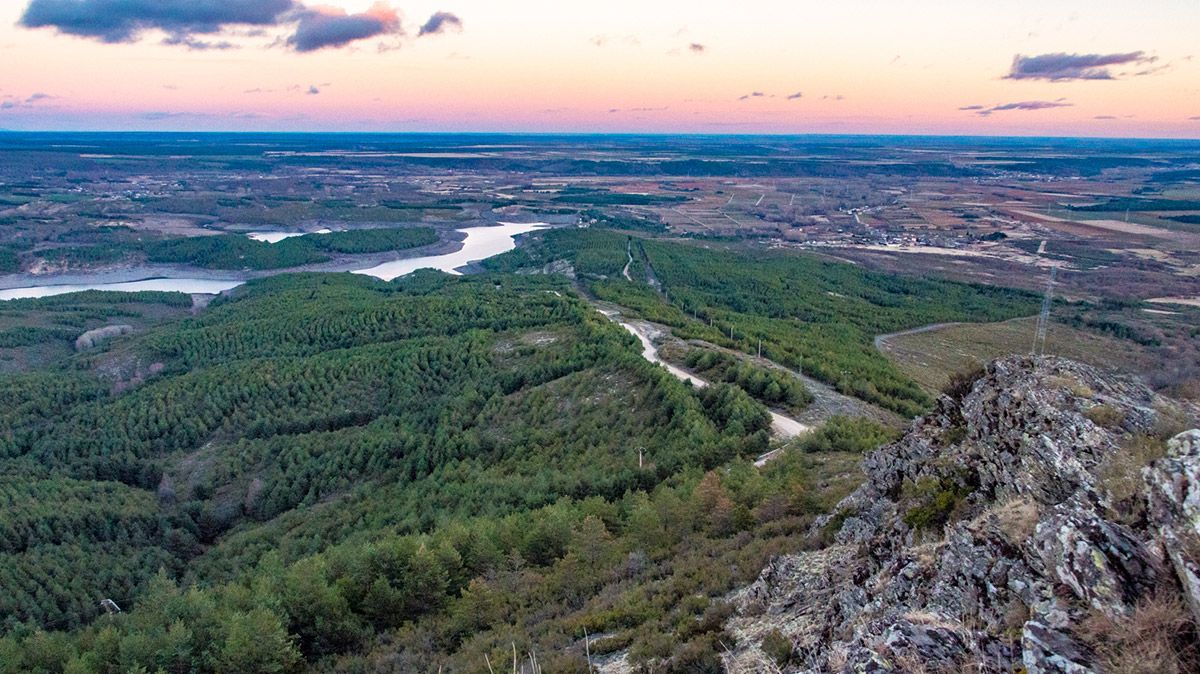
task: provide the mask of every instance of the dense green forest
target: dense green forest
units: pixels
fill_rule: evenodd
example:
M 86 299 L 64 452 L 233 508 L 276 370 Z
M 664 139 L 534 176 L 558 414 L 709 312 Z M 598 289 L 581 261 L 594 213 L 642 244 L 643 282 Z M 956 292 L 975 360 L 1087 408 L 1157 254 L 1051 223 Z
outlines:
M 539 234 L 536 242 L 488 261 L 490 269 L 511 271 L 529 267 L 543 267 L 552 260 L 568 260 L 590 292 L 640 313 L 645 318 L 670 326 L 681 338 L 702 340 L 756 354 L 760 343 L 764 357 L 835 386 L 839 391 L 909 416 L 919 414 L 931 404 L 928 395 L 873 348 L 874 336 L 940 322 L 1003 320 L 1037 312 L 1037 297 L 1026 291 L 932 279 L 911 278 L 866 271 L 851 265 L 826 261 L 816 256 L 707 247 L 689 243 L 640 238 L 632 234 L 605 229 L 552 230 Z M 621 277 L 630 249 L 636 252 L 630 282 Z
M 231 234 L 208 237 L 193 237 L 157 242 L 146 247 L 145 254 L 150 262 L 189 264 L 207 268 L 226 269 L 278 269 L 328 261 L 328 253 L 360 254 L 408 249 L 437 243 L 437 233 L 429 227 L 354 230 L 325 234 L 309 234 L 273 243 L 257 241 L 241 235 Z
M 70 355 L 75 349 L 75 339 L 87 330 L 110 324 L 128 325 L 136 330 L 157 324 L 165 318 L 182 316 L 190 312 L 193 303 L 189 296 L 176 293 L 142 292 L 116 294 L 93 292 L 84 292 L 38 299 L 27 299 L 0 302 L 0 372 L 21 372 L 38 368 Z
M 636 340 L 575 296 L 563 278 L 503 275 L 461 279 L 426 271 L 391 284 L 350 274 L 287 275 L 251 282 L 195 315 L 163 311 L 133 334 L 19 374 L 0 375 L 0 621 L 0 672 L 387 670 L 414 671 L 452 663 L 455 671 L 484 671 L 483 653 L 496 657 L 515 640 L 571 671 L 585 666 L 576 646 L 583 629 L 608 635 L 591 645 L 599 651 L 625 649 L 641 661 L 713 662 L 723 609 L 715 598 L 747 579 L 838 494 L 813 486 L 820 466 L 797 455 L 762 473 L 745 461 L 767 450 L 770 418 L 762 406 L 732 383 L 695 391 L 640 357 Z M 87 311 L 118 318 L 155 302 L 190 307 L 186 295 L 86 293 L 4 304 L 12 320 Z M 106 616 L 99 600 L 115 600 L 125 612 Z
M 692 349 L 683 360 L 688 368 L 707 380 L 735 384 L 754 398 L 768 405 L 781 407 L 793 413 L 799 413 L 813 401 L 813 397 L 800 379 L 784 371 L 754 365 L 727 353 L 706 349 Z
M 272 243 L 255 240 L 241 234 L 226 234 L 141 241 L 127 236 L 88 245 L 69 245 L 41 250 L 37 255 L 56 264 L 74 266 L 104 265 L 139 258 L 155 263 L 192 265 L 209 269 L 256 270 L 284 269 L 329 261 L 329 254 L 364 254 L 408 249 L 435 244 L 439 239 L 437 232 L 429 227 L 400 227 L 394 228 L 359 229 L 321 234 L 307 234 Z M 0 272 L 6 259 L 0 253 Z

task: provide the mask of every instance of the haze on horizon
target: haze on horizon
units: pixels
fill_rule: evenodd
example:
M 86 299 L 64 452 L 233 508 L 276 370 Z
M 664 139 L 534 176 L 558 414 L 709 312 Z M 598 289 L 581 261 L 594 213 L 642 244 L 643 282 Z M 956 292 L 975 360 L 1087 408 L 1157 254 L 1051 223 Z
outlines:
M 1200 25 L 1200 2 L 1149 0 L 1136 6 L 1111 0 L 1022 0 L 964 5 L 946 0 L 807 2 L 703 2 L 610 0 L 604 3 L 443 1 L 297 0 L 0 0 L 0 129 L 25 130 L 456 131 L 787 133 L 878 133 L 1156 137 L 1200 138 L 1200 65 L 1191 28 Z

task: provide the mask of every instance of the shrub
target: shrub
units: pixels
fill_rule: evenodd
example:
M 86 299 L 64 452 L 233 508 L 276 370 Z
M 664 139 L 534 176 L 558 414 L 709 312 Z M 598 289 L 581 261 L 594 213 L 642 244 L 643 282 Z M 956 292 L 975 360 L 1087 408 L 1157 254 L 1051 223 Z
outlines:
M 761 644 L 762 651 L 773 661 L 780 667 L 785 667 L 791 662 L 794 651 L 794 647 L 792 641 L 776 629 L 767 633 L 763 638 Z
M 951 426 L 941 433 L 938 439 L 941 446 L 946 447 L 952 446 L 960 443 L 966 438 L 967 430 L 965 426 L 960 424 Z
M 706 635 L 686 644 L 675 652 L 665 670 L 666 674 L 723 674 L 724 670 L 718 651 L 719 646 L 714 635 Z
M 905 499 L 916 503 L 906 511 L 902 521 L 914 530 L 925 530 L 939 528 L 950 520 L 953 513 L 957 510 L 969 491 L 953 482 L 945 479 L 924 478 L 914 483 L 909 483 L 905 491 Z
M 943 390 L 945 394 L 955 401 L 961 401 L 966 395 L 970 393 L 975 383 L 984 376 L 986 372 L 983 366 L 977 364 L 971 368 L 953 373 Z
M 1110 405 L 1104 404 L 1100 404 L 1092 407 L 1084 412 L 1084 416 L 1097 425 L 1103 428 L 1112 429 L 1120 426 L 1125 420 L 1125 414 L 1119 410 Z
M 800 449 L 805 452 L 840 452 L 863 453 L 874 449 L 895 439 L 899 435 L 896 431 L 870 419 L 862 417 L 833 416 L 818 430 L 803 437 L 800 443 Z
M 819 542 L 823 547 L 833 543 L 837 534 L 841 529 L 851 514 L 848 510 L 839 510 L 821 527 L 819 535 Z

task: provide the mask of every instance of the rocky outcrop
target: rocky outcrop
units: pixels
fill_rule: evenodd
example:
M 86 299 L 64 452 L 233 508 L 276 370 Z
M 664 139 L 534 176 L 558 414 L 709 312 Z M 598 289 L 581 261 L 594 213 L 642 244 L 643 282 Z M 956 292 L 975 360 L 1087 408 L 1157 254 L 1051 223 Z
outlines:
M 738 642 L 724 657 L 729 672 L 1121 672 L 1120 631 L 1150 615 L 1146 606 L 1155 605 L 1157 620 L 1178 606 L 1177 630 L 1155 637 L 1169 642 L 1146 671 L 1181 671 L 1191 666 L 1189 645 L 1200 611 L 1200 430 L 1162 442 L 1165 425 L 1186 417 L 1188 411 L 1134 381 L 1059 358 L 1012 358 L 994 362 L 960 400 L 942 396 L 935 411 L 917 422 L 902 439 L 864 458 L 865 483 L 816 526 L 833 540 L 820 550 L 774 559 L 755 583 L 731 596 L 737 611 L 727 626 Z M 791 640 L 795 649 L 789 662 L 770 661 L 760 646 L 765 635 L 777 632 Z

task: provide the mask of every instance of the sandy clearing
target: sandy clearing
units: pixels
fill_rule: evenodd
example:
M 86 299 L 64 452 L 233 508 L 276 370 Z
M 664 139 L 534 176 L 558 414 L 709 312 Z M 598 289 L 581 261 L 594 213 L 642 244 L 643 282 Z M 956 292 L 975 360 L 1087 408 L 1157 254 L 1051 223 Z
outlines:
M 1115 220 L 1092 220 L 1064 218 L 1022 209 L 1007 209 L 1012 213 L 1021 215 L 1045 222 L 1063 223 L 1131 234 L 1143 235 L 1164 238 L 1177 238 L 1174 232 L 1138 224 Z
M 1158 304 L 1166 304 L 1183 305 L 1195 307 L 1200 307 L 1200 296 L 1195 297 L 1171 297 L 1155 298 L 1147 300 L 1148 302 Z

